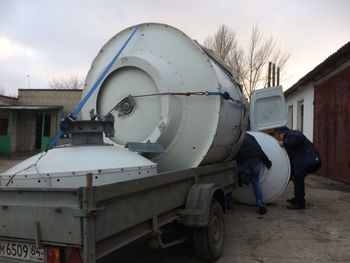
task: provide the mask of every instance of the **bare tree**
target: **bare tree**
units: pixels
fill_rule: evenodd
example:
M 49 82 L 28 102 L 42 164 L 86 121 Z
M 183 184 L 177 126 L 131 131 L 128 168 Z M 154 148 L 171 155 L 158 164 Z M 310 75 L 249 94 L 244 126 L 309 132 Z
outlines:
M 262 76 L 263 66 L 266 65 L 273 52 L 275 45 L 275 41 L 271 36 L 267 39 L 263 39 L 263 34 L 258 30 L 257 26 L 254 26 L 251 33 L 249 45 L 246 56 L 247 62 L 247 67 L 248 73 L 246 79 L 247 80 L 243 82 L 243 86 L 245 90 L 246 95 L 250 98 L 251 94 L 256 87 L 258 82 L 262 81 Z
M 68 78 L 62 78 L 58 79 L 54 78 L 53 79 L 49 81 L 49 88 L 54 89 L 81 89 L 83 86 L 83 81 L 77 77 L 72 77 Z
M 5 89 L 4 88 L 0 86 L 0 95 L 5 95 Z
M 260 32 L 257 26 L 253 26 L 248 47 L 245 49 L 239 46 L 234 31 L 223 24 L 214 35 L 213 37 L 208 37 L 204 43 L 205 46 L 211 49 L 225 62 L 231 67 L 233 76 L 242 85 L 245 95 L 250 99 L 252 92 L 259 86 L 263 87 L 266 86 L 267 80 L 267 69 L 266 65 L 270 61 L 274 63 L 279 67 L 281 73 L 289 58 L 289 54 L 283 52 L 281 48 L 277 45 L 276 40 L 271 36 L 266 38 L 263 33 Z
M 242 86 L 245 81 L 247 77 L 247 67 L 245 61 L 245 57 L 244 50 L 241 48 L 237 46 L 237 48 L 233 49 L 229 54 L 229 56 L 226 60 L 231 69 L 232 74 L 237 82 L 239 82 Z
M 204 42 L 204 46 L 212 50 L 217 55 L 225 62 L 227 62 L 227 60 L 231 51 L 237 48 L 237 44 L 238 42 L 236 38 L 236 35 L 234 31 L 228 28 L 228 26 L 224 25 L 220 25 L 217 31 L 214 35 L 215 36 L 208 36 L 206 40 Z

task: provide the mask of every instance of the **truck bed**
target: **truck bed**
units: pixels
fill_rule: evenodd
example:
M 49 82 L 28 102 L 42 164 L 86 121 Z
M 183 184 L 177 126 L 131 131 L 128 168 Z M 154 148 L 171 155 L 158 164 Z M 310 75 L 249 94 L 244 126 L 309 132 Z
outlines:
M 0 239 L 5 240 L 30 242 L 35 243 L 40 247 L 50 245 L 77 247 L 84 249 L 84 262 L 93 262 L 98 259 L 142 236 L 155 230 L 161 226 L 181 217 L 180 211 L 185 208 L 187 194 L 193 185 L 199 183 L 215 184 L 223 188 L 227 192 L 232 191 L 235 181 L 235 162 L 211 165 L 179 171 L 162 173 L 154 176 L 101 186 L 92 186 L 88 183 L 86 187 L 75 189 L 22 189 L 0 188 L 0 216 L 1 220 Z

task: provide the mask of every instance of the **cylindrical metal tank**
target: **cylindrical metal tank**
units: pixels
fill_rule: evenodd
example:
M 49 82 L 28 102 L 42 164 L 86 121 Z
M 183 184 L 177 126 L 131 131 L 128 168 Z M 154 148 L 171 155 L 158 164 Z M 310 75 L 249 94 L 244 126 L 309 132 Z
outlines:
M 239 86 L 233 79 L 224 66 L 180 30 L 164 24 L 150 23 L 139 25 L 137 31 L 123 52 L 120 58 L 113 66 L 83 109 L 82 113 L 83 119 L 89 119 L 91 110 L 100 115 L 106 115 L 109 111 L 115 116 L 115 136 L 105 140 L 124 147 L 127 142 L 144 142 L 159 143 L 163 145 L 165 152 L 148 156 L 148 158 L 157 163 L 160 171 L 184 169 L 206 164 L 224 161 L 232 158 L 238 150 L 242 140 L 246 125 L 246 108 Z M 87 93 L 92 85 L 101 74 L 131 33 L 134 27 L 122 31 L 110 39 L 102 48 L 94 60 L 86 77 L 83 95 Z M 228 93 L 232 99 L 228 100 L 213 92 Z M 175 95 L 171 95 L 167 93 L 182 93 Z M 210 93 L 195 93 L 207 91 Z

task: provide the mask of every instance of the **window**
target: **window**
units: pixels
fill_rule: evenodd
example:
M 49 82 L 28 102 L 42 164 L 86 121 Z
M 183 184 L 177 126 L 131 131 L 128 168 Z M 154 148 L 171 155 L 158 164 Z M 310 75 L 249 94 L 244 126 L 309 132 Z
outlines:
M 288 108 L 288 122 L 287 124 L 288 128 L 293 129 L 293 105 L 290 105 Z
M 4 136 L 8 135 L 8 119 L 6 118 L 0 118 L 0 136 Z
M 298 108 L 297 117 L 297 129 L 302 132 L 305 130 L 303 130 L 304 126 L 304 100 L 302 100 L 298 102 L 298 106 L 297 110 Z

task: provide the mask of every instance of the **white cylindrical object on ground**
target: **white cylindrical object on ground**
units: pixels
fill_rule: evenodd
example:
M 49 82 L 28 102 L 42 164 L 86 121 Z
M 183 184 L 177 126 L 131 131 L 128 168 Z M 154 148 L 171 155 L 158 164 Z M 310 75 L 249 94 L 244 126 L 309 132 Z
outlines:
M 267 169 L 263 163 L 261 164 L 260 175 L 259 179 L 261 186 L 265 203 L 268 203 L 273 201 L 281 195 L 287 186 L 289 181 L 290 175 L 290 164 L 288 156 L 284 148 L 281 147 L 278 143 L 273 137 L 261 132 L 249 132 L 257 141 L 265 153 L 271 161 L 272 165 L 270 169 Z M 247 185 L 249 186 L 238 187 L 234 190 L 232 194 L 234 199 L 242 203 L 247 204 L 255 204 L 255 197 L 254 190 L 252 184 Z

